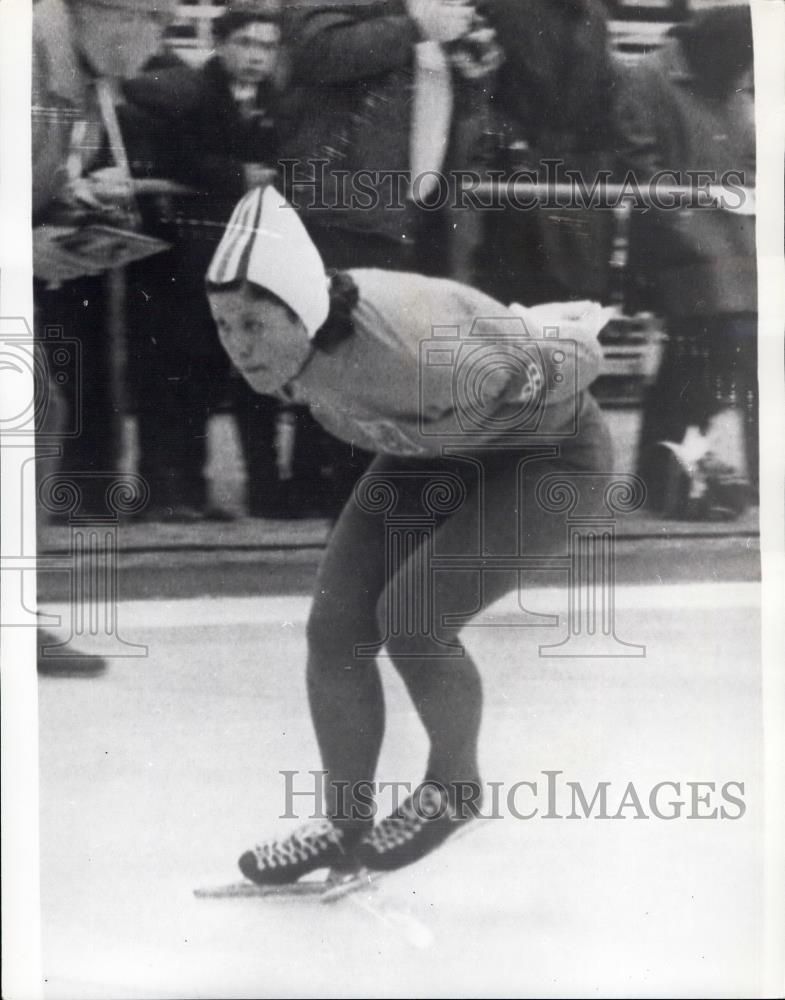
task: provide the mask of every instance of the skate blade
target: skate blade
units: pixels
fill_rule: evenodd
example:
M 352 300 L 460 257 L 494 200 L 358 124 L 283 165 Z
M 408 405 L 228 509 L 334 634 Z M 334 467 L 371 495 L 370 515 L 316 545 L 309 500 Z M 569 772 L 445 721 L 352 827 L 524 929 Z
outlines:
M 262 886 L 246 881 L 194 889 L 194 897 L 204 899 L 249 898 L 277 898 L 281 899 L 312 898 L 326 904 L 335 903 L 348 896 L 365 891 L 376 889 L 383 878 L 408 870 L 410 866 L 406 865 L 398 869 L 372 871 L 364 867 L 342 871 L 331 870 L 327 877 L 279 885 Z M 483 824 L 473 821 L 462 824 L 438 850 L 482 828 Z
M 313 898 L 322 896 L 330 884 L 327 879 L 321 879 L 289 884 L 261 886 L 248 882 L 240 882 L 194 889 L 194 897 L 202 899 L 255 898 L 255 897 L 274 898 Z
M 377 889 L 380 877 L 385 873 L 379 872 L 373 872 L 365 868 L 360 868 L 350 872 L 342 873 L 332 872 L 327 881 L 325 889 L 320 898 L 320 902 L 327 904 L 335 903 L 350 895 L 364 891 Z

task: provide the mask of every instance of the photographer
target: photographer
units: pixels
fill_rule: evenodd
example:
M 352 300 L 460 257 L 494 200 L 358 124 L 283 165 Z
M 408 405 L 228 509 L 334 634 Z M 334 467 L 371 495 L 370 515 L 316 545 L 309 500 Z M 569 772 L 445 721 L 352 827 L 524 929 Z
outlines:
M 436 220 L 417 203 L 432 194 L 427 183 L 412 184 L 417 176 L 448 171 L 451 165 L 466 169 L 472 139 L 478 134 L 483 82 L 496 67 L 498 50 L 486 31 L 476 28 L 478 16 L 474 5 L 440 0 L 371 0 L 362 4 L 337 0 L 296 5 L 290 19 L 293 77 L 303 96 L 300 124 L 283 154 L 291 164 L 284 173 L 287 194 L 330 268 L 359 266 L 432 271 L 444 267 L 449 258 L 443 220 Z M 333 494 L 332 507 L 340 506 L 366 461 L 330 440 L 303 417 L 299 439 L 316 471 L 323 457 L 335 468 L 333 482 L 324 485 Z M 467 213 L 462 213 L 458 223 L 465 224 Z
M 285 148 L 286 157 L 298 162 L 286 176 L 293 201 L 330 266 L 366 265 L 405 268 L 416 263 L 417 236 L 423 220 L 410 184 L 418 174 L 451 166 L 449 145 L 456 125 L 465 113 L 458 91 L 464 80 L 482 80 L 498 67 L 497 51 L 485 28 L 475 29 L 478 13 L 473 5 L 443 0 L 375 0 L 361 4 L 333 1 L 298 6 L 290 19 L 294 82 L 305 89 L 299 128 Z M 376 184 L 375 198 L 352 205 L 343 193 L 360 193 L 353 187 L 357 174 L 363 174 L 368 188 Z M 348 190 L 344 185 L 343 172 L 348 172 Z

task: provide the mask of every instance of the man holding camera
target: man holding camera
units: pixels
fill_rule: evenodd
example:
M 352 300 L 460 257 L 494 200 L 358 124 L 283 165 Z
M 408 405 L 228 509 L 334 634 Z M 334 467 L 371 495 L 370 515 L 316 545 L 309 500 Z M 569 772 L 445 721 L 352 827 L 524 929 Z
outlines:
M 473 4 L 448 0 L 299 1 L 292 4 L 290 31 L 293 61 L 293 80 L 304 92 L 301 123 L 285 152 L 284 182 L 287 195 L 299 213 L 329 268 L 364 267 L 431 271 L 444 265 L 449 253 L 439 227 L 421 207 L 432 195 L 447 164 L 468 168 L 468 148 L 478 129 L 466 120 L 465 107 L 476 108 L 459 90 L 491 74 L 498 64 L 498 49 Z M 335 473 L 333 506 L 338 508 L 367 462 L 333 440 L 325 443 L 324 434 L 303 415 L 299 425 L 300 448 L 308 450 L 307 461 L 316 468 L 324 452 Z

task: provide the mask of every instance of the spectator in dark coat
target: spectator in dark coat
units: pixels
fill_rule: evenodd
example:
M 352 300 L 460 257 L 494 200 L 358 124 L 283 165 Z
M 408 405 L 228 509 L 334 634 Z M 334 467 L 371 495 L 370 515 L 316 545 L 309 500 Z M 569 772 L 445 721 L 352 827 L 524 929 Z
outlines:
M 607 156 L 611 145 L 611 120 L 607 104 L 614 78 L 608 46 L 607 12 L 602 0 L 487 0 L 485 15 L 495 27 L 506 59 L 500 70 L 493 102 L 504 123 L 519 130 L 533 149 L 544 156 L 558 156 L 571 162 L 590 156 Z
M 647 399 L 640 445 L 640 472 L 649 479 L 656 500 L 661 484 L 649 461 L 658 451 L 649 447 L 660 440 L 681 444 L 689 427 L 704 433 L 732 406 L 746 421 L 746 456 L 737 456 L 738 467 L 754 484 L 757 479 L 757 297 L 754 208 L 734 195 L 727 202 L 743 211 L 709 208 L 650 211 L 634 220 L 630 250 L 634 305 L 644 305 L 666 315 L 669 341 L 659 376 Z M 620 92 L 618 108 L 620 151 L 625 168 L 634 170 L 642 187 L 659 171 L 677 172 L 687 184 L 685 171 L 712 171 L 718 184 L 731 171 L 733 184 L 755 185 L 755 131 L 752 80 L 752 33 L 748 5 L 725 3 L 698 13 L 692 21 L 675 29 L 666 46 L 634 67 Z
M 348 0 L 297 3 L 290 21 L 294 81 L 304 89 L 301 122 L 285 152 L 302 165 L 286 176 L 298 182 L 288 191 L 329 267 L 376 266 L 401 270 L 415 263 L 414 246 L 419 225 L 415 202 L 407 197 L 407 180 L 412 162 L 411 138 L 417 46 L 423 42 L 451 43 L 470 28 L 472 7 L 450 6 L 440 0 L 371 0 L 361 3 Z M 349 171 L 350 185 L 357 172 L 368 171 L 367 186 L 376 187 L 380 197 L 365 204 L 347 205 L 341 193 L 341 171 Z M 382 172 L 401 175 L 385 183 L 374 178 Z M 450 115 L 441 125 L 450 133 Z
M 606 9 L 601 0 L 488 0 L 482 10 L 495 30 L 505 55 L 492 101 L 498 129 L 505 142 L 526 143 L 525 160 L 508 165 L 544 172 L 539 165 L 545 159 L 558 160 L 564 169 L 579 171 L 590 188 L 598 171 L 609 169 L 613 162 L 611 103 L 616 77 L 610 53 Z M 609 211 L 543 208 L 524 212 L 510 209 L 502 217 L 488 217 L 488 236 L 483 255 L 483 286 L 502 301 L 538 302 L 570 298 L 602 298 L 606 291 L 613 222 Z
M 493 50 L 486 40 L 479 48 L 489 58 L 459 63 L 454 47 L 474 32 L 477 14 L 473 5 L 456 5 L 437 0 L 312 0 L 294 4 L 290 22 L 293 80 L 302 90 L 300 124 L 286 145 L 286 158 L 297 162 L 285 172 L 287 196 L 299 211 L 328 268 L 375 267 L 398 270 L 435 270 L 449 261 L 449 248 L 441 235 L 446 228 L 421 210 L 409 190 L 410 173 L 471 166 L 464 158 L 473 128 L 467 126 L 467 108 L 474 114 L 486 75 L 494 67 Z M 300 420 L 300 440 L 311 441 L 313 457 L 328 449 L 336 474 L 334 505 L 337 510 L 369 457 L 327 437 L 315 424 Z M 426 47 L 431 67 L 422 70 Z M 364 175 L 364 194 L 354 183 Z M 425 78 L 430 89 L 426 95 L 419 83 Z M 468 220 L 465 212 L 457 219 L 460 226 Z M 416 109 L 426 107 L 427 122 Z M 476 71 L 478 82 L 467 79 Z M 356 204 L 346 203 L 359 194 Z
M 247 466 L 247 509 L 251 515 L 274 516 L 288 512 L 276 464 L 275 423 L 279 405 L 275 400 L 249 392 L 242 381 L 231 376 L 207 306 L 203 282 L 209 261 L 237 200 L 250 187 L 274 174 L 284 110 L 279 14 L 273 9 L 249 4 L 230 7 L 215 23 L 216 54 L 198 70 L 183 64 L 146 73 L 125 85 L 125 127 L 136 173 L 169 178 L 188 185 L 195 193 L 172 201 L 162 227 L 160 213 L 152 223 L 175 244 L 167 258 L 136 269 L 133 298 L 135 335 L 133 353 L 142 472 L 151 484 L 154 516 L 191 519 L 202 514 L 212 517 L 227 516 L 209 497 L 205 471 L 208 416 L 230 396 L 235 405 Z

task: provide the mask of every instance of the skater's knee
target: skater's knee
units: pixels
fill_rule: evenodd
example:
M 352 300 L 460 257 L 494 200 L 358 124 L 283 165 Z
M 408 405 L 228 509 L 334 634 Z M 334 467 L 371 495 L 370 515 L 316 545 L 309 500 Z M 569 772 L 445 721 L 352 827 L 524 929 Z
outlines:
M 356 605 L 351 608 L 346 604 L 316 598 L 310 613 L 306 627 L 306 634 L 309 651 L 318 653 L 322 656 L 336 657 L 343 659 L 354 656 L 355 647 L 375 643 L 379 637 L 373 615 L 365 614 Z
M 323 650 L 333 645 L 337 641 L 341 641 L 341 635 L 340 620 L 335 611 L 328 603 L 317 599 L 312 606 L 306 625 L 306 637 L 309 648 Z
M 459 637 L 460 628 L 449 623 L 448 615 L 436 603 L 418 608 L 417 601 L 397 602 L 387 593 L 382 595 L 376 607 L 376 623 L 379 634 L 383 639 L 388 655 L 394 659 L 412 660 L 420 657 L 443 656 L 452 650 L 458 656 L 462 655 L 462 647 Z

